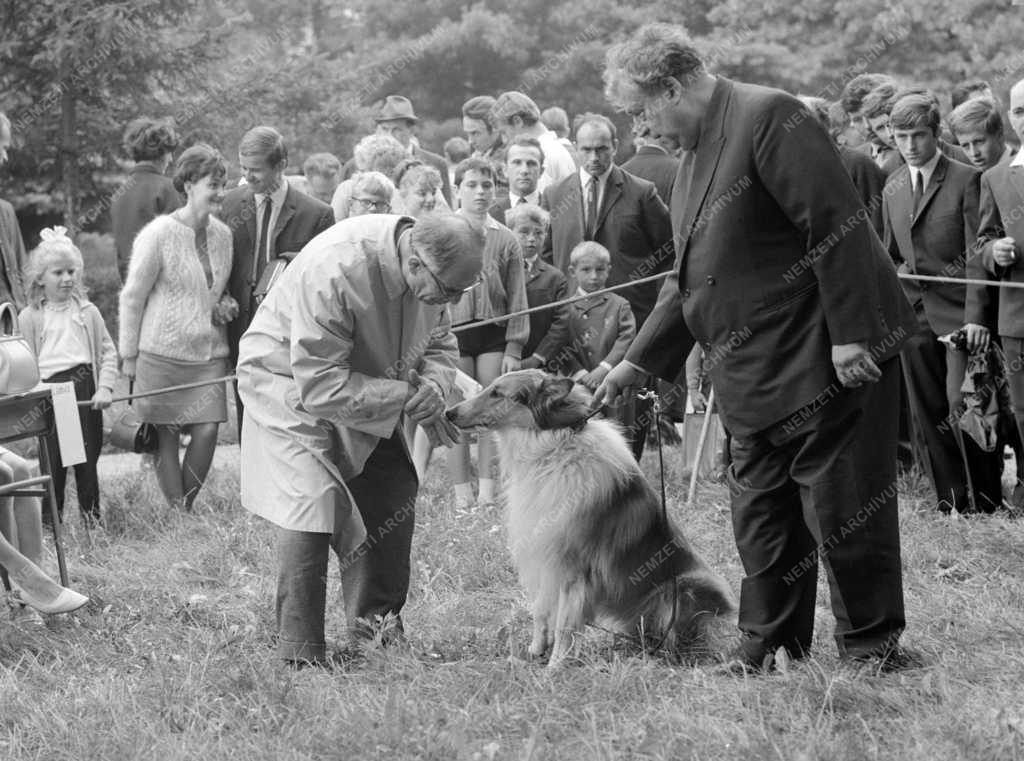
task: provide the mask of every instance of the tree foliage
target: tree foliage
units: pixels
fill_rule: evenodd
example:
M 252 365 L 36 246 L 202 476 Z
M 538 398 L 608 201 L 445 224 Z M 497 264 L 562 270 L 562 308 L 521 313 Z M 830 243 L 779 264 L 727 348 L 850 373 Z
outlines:
M 543 107 L 559 104 L 572 114 L 590 110 L 610 111 L 602 96 L 601 72 L 606 48 L 645 21 L 660 20 L 686 25 L 714 70 L 736 78 L 834 98 L 848 79 L 864 71 L 883 71 L 948 92 L 954 82 L 966 77 L 988 78 L 1002 98 L 1024 69 L 1018 41 L 1024 37 L 1024 10 L 1005 1 L 952 0 L 939 6 L 919 0 L 802 0 L 797 3 L 774 0 L 753 4 L 732 0 L 572 0 L 463 1 L 455 0 L 203 0 L 0 0 L 0 106 L 13 120 L 19 147 L 3 179 L 3 192 L 21 211 L 60 212 L 76 227 L 89 228 L 106 222 L 104 201 L 124 169 L 119 137 L 127 120 L 143 114 L 173 119 L 188 142 L 208 140 L 233 160 L 239 136 L 254 124 L 269 123 L 282 130 L 291 148 L 293 171 L 309 153 L 327 149 L 346 159 L 356 141 L 372 128 L 371 105 L 388 94 L 403 93 L 413 100 L 425 138 L 441 138 L 456 130 L 462 102 L 474 95 L 521 88 Z

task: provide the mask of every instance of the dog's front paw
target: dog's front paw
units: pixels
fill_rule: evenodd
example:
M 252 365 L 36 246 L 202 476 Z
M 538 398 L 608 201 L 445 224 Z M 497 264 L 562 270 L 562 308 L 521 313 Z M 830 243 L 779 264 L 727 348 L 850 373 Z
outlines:
M 539 657 L 543 656 L 547 649 L 547 644 L 546 639 L 541 639 L 539 640 L 535 638 L 529 646 L 528 651 L 529 655 L 533 657 Z

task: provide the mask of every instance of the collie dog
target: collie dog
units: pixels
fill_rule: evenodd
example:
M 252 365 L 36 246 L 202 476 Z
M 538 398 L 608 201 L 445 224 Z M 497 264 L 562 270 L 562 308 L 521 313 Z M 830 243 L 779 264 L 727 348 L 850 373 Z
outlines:
M 616 423 L 590 419 L 590 394 L 569 379 L 553 376 L 536 369 L 507 373 L 476 395 L 449 409 L 446 416 L 457 428 L 496 431 L 501 468 L 506 479 L 508 539 L 518 574 L 531 602 L 534 626 L 529 652 L 536 657 L 551 649 L 549 667 L 557 667 L 573 647 L 574 635 L 590 622 L 619 633 L 651 637 L 671 650 L 696 641 L 715 617 L 736 610 L 728 586 L 694 553 L 680 531 L 664 517 L 659 498 L 644 477 Z

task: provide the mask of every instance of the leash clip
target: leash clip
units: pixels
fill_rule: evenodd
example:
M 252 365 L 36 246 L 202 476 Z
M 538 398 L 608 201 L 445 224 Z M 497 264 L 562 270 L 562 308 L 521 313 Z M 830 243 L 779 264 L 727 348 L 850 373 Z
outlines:
M 662 405 L 660 397 L 654 389 L 645 389 L 642 391 L 637 392 L 636 397 L 639 400 L 652 400 L 652 408 L 655 414 L 660 414 L 662 411 Z

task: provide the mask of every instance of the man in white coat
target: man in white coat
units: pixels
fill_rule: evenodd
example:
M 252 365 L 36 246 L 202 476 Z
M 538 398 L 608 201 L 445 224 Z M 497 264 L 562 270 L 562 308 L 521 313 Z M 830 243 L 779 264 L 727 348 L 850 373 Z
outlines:
M 412 428 L 419 423 L 437 445 L 451 443 L 456 435 L 442 416 L 452 386 L 458 352 L 446 307 L 479 282 L 483 239 L 462 217 L 433 215 L 417 221 L 393 215 L 364 215 L 339 222 L 307 244 L 268 294 L 239 345 L 238 388 L 246 409 L 241 448 L 241 494 L 243 507 L 277 525 L 279 574 L 276 602 L 279 656 L 292 664 L 326 663 L 324 627 L 327 567 L 331 548 L 341 560 L 345 612 L 352 637 L 371 636 L 373 626 L 391 619 L 401 632 L 400 611 L 406 599 L 418 479 L 410 459 Z

